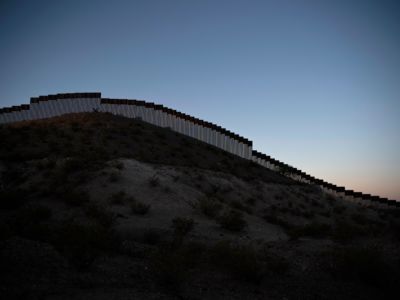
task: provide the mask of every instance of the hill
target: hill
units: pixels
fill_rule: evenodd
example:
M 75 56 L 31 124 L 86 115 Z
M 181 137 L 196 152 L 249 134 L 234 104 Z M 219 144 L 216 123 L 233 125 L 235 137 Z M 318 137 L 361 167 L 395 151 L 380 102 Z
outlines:
M 399 242 L 400 217 L 397 210 L 369 208 L 324 193 L 319 187 L 292 180 L 257 164 L 181 134 L 134 119 L 97 112 L 65 115 L 45 120 L 19 122 L 0 126 L 0 168 L 1 174 L 0 209 L 0 234 L 1 292 L 8 298 L 57 299 L 286 299 L 384 299 L 394 293 L 400 277 Z

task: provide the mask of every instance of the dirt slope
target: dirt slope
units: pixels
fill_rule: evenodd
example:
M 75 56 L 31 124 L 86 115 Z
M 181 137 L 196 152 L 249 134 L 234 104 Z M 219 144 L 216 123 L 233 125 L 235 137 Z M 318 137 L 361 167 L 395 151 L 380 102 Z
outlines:
M 257 165 L 190 138 L 135 120 L 99 113 L 69 115 L 42 121 L 26 122 L 0 127 L 0 187 L 0 257 L 1 271 L 0 292 L 9 299 L 283 299 L 382 299 L 391 296 L 399 283 L 400 254 L 399 215 L 396 211 L 364 208 L 322 193 L 317 187 L 298 183 Z

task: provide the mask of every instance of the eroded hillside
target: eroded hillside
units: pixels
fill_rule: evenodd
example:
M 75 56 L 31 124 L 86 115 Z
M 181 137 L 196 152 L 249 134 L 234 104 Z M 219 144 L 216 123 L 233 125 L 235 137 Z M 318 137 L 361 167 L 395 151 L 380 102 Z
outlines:
M 185 136 L 136 120 L 100 113 L 73 114 L 46 120 L 25 122 L 0 127 L 1 215 L 0 229 L 1 291 L 7 298 L 58 299 L 315 299 L 382 299 L 391 295 L 399 283 L 399 213 L 395 210 L 374 210 L 324 194 L 319 188 L 294 181 L 267 169 Z

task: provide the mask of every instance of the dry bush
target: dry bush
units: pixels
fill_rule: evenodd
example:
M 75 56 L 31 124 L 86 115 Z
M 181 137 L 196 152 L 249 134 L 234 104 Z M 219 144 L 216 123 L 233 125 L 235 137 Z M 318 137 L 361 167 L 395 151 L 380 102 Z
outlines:
M 361 282 L 367 285 L 382 288 L 388 291 L 396 289 L 399 283 L 400 268 L 388 263 L 384 256 L 382 251 L 376 246 L 365 246 L 361 247 L 351 246 L 352 247 L 336 248 L 324 254 L 326 261 L 323 263 L 334 277 L 340 280 Z
M 148 213 L 150 209 L 151 205 L 140 202 L 141 201 L 134 200 L 130 205 L 131 211 L 133 214 L 138 215 L 144 215 Z
M 174 231 L 174 235 L 177 236 L 182 237 L 186 236 L 189 232 L 193 230 L 195 224 L 193 219 L 189 218 L 175 217 L 172 221 L 172 227 Z
M 218 222 L 222 228 L 234 232 L 239 232 L 243 230 L 247 225 L 247 222 L 243 219 L 243 215 L 241 212 L 234 210 L 228 210 L 230 211 L 224 213 L 218 218 Z
M 125 191 L 122 190 L 116 193 L 113 193 L 109 198 L 110 203 L 113 204 L 120 205 L 124 203 L 127 198 L 127 195 Z
M 210 198 L 206 197 L 208 198 L 201 198 L 198 203 L 198 207 L 203 214 L 208 217 L 213 219 L 214 218 L 218 217 L 220 210 L 221 212 L 222 206 L 215 198 Z
M 215 267 L 224 271 L 236 278 L 241 280 L 258 283 L 262 278 L 265 272 L 265 266 L 258 256 L 258 254 L 254 248 L 246 245 L 238 246 L 233 246 L 230 241 L 221 241 L 214 245 L 208 252 L 208 260 L 211 266 Z

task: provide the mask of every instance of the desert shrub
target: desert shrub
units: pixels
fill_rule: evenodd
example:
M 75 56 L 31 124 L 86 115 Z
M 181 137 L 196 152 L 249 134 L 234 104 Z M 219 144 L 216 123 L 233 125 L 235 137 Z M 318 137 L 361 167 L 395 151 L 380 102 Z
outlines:
M 360 225 L 364 225 L 368 224 L 369 220 L 367 216 L 363 214 L 359 213 L 355 213 L 351 215 L 351 219 L 356 222 L 356 223 Z
M 119 240 L 112 230 L 108 229 L 101 225 L 96 223 L 86 224 L 86 225 L 77 223 L 73 221 L 65 221 L 56 227 L 54 237 L 52 242 L 59 251 L 76 267 L 80 269 L 84 269 L 90 267 L 98 256 L 99 256 L 104 252 L 111 252 L 118 248 Z
M 303 217 L 307 219 L 311 219 L 315 217 L 315 215 L 313 211 L 305 210 L 307 211 L 302 211 L 301 213 Z
M 347 242 L 352 240 L 355 238 L 366 235 L 367 233 L 367 228 L 364 228 L 344 220 L 337 220 L 335 224 L 332 235 L 333 239 L 334 239 L 340 242 Z
M 125 191 L 121 190 L 120 192 L 114 193 L 109 197 L 110 203 L 119 205 L 122 204 L 123 204 L 127 197 L 127 195 Z
M 156 187 L 160 185 L 160 181 L 158 177 L 157 176 L 154 176 L 150 177 L 148 181 L 150 186 L 152 187 Z
M 124 164 L 122 162 L 118 161 L 114 161 L 111 163 L 111 167 L 115 168 L 119 170 L 123 170 L 124 168 Z
M 346 209 L 346 207 L 342 205 L 337 205 L 333 208 L 333 212 L 336 214 L 340 214 L 343 213 Z
M 6 189 L 0 191 L 0 209 L 15 209 L 20 207 L 28 201 L 29 197 L 29 193 L 26 191 L 22 189 Z
M 105 208 L 105 207 L 98 204 L 93 203 L 89 203 L 85 208 L 85 212 L 87 216 L 91 218 L 96 222 L 101 225 L 107 228 L 111 227 L 115 222 L 116 221 L 116 217 L 114 213 Z
M 296 239 L 300 237 L 305 236 L 317 238 L 321 238 L 329 236 L 331 232 L 331 227 L 329 224 L 314 222 L 301 226 L 293 227 L 287 231 L 289 235 L 292 239 Z
M 238 246 L 234 246 L 228 241 L 223 241 L 214 245 L 208 252 L 208 258 L 210 265 L 226 272 L 238 279 L 258 283 L 261 279 L 264 273 L 264 265 L 258 258 L 256 250 L 252 247 L 247 245 Z
M 52 214 L 51 210 L 47 207 L 37 204 L 24 207 L 18 210 L 13 219 L 11 225 L 10 229 L 16 234 L 29 239 L 36 240 L 44 241 L 48 236 L 50 231 L 50 227 L 46 222 L 51 218 Z
M 199 244 L 192 243 L 188 244 L 163 244 L 158 247 L 150 257 L 150 262 L 151 268 L 154 273 L 155 277 L 160 284 L 175 292 L 179 290 L 182 286 L 190 277 L 190 270 L 196 266 L 201 259 L 202 252 L 204 251 L 204 247 Z
M 285 258 L 281 257 L 271 257 L 266 260 L 267 268 L 271 273 L 275 275 L 278 274 L 285 274 L 289 271 L 290 267 L 290 264 Z
M 143 203 L 135 200 L 130 205 L 131 211 L 133 214 L 140 215 L 144 215 L 148 213 L 150 209 L 151 206 L 148 204 Z
M 158 130 L 157 131 L 153 131 L 153 132 L 156 136 L 158 139 L 162 140 L 166 140 L 167 137 L 165 132 Z
M 322 207 L 323 205 L 321 203 L 314 199 L 311 200 L 311 205 L 317 207 Z
M 164 190 L 164 192 L 169 194 L 170 192 L 171 194 L 172 190 L 169 186 L 165 186 L 163 190 Z
M 274 210 L 267 210 L 263 216 L 263 219 L 267 221 L 269 223 L 281 226 L 282 227 L 287 230 L 292 228 L 292 226 L 285 220 L 282 217 L 278 216 Z
M 145 230 L 144 231 L 141 237 L 140 241 L 146 244 L 153 245 L 154 245 L 158 244 L 161 240 L 161 234 L 159 230 L 154 229 L 150 228 Z
M 172 221 L 172 227 L 174 231 L 174 235 L 177 236 L 182 236 L 180 237 L 186 236 L 189 232 L 193 230 L 195 224 L 193 219 L 189 218 L 175 217 Z
M 206 216 L 210 218 L 216 218 L 219 214 L 220 210 L 222 209 L 222 205 L 214 198 L 203 198 L 199 200 L 198 205 L 199 208 L 202 213 Z
M 56 165 L 56 161 L 53 159 L 44 159 L 46 160 L 42 160 L 36 163 L 36 167 L 38 170 L 42 170 L 53 169 Z
M 352 246 L 354 247 L 336 248 L 325 254 L 327 257 L 328 261 L 327 265 L 329 270 L 334 277 L 341 280 L 351 280 L 377 287 L 384 287 L 385 289 L 393 287 L 398 277 L 393 266 L 385 261 L 382 251 L 379 248 L 371 246 L 358 247 Z
M 60 194 L 61 199 L 68 205 L 73 206 L 81 206 L 89 202 L 90 200 L 90 196 L 88 192 L 83 190 L 79 189 L 64 188 Z
M 15 232 L 12 227 L 9 223 L 2 220 L 0 220 L 0 242 L 7 239 L 11 237 L 15 234 Z
M 326 217 L 326 218 L 330 218 L 331 216 L 331 211 L 328 209 L 319 213 L 320 215 Z
M 87 161 L 80 157 L 71 157 L 73 158 L 69 158 L 64 161 L 61 167 L 62 171 L 68 174 L 76 172 L 85 168 L 87 164 Z
M 253 197 L 249 197 L 246 201 L 246 203 L 253 206 L 256 202 L 256 198 Z
M 329 194 L 326 194 L 326 198 L 327 202 L 331 205 L 333 205 L 336 200 L 334 196 Z
M 114 183 L 119 181 L 121 178 L 121 176 L 116 172 L 112 172 L 109 174 L 109 178 L 108 179 L 110 183 Z
M 226 212 L 219 217 L 218 221 L 221 227 L 225 229 L 233 232 L 237 232 L 241 231 L 247 226 L 247 222 L 243 219 L 243 215 L 239 212 L 234 210 L 229 210 L 231 211 Z
M 240 201 L 236 200 L 232 200 L 230 203 L 230 206 L 235 209 L 247 212 L 248 214 L 252 214 L 252 212 L 251 208 L 248 207 L 242 204 Z

